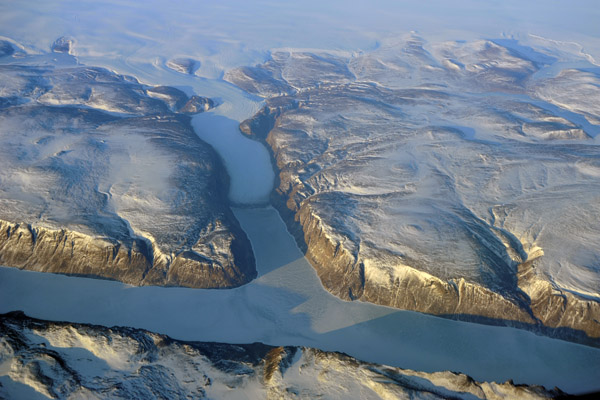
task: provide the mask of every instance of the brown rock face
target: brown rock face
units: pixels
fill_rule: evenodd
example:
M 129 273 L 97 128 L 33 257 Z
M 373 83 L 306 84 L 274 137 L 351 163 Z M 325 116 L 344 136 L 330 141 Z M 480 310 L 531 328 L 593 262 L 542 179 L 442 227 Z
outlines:
M 58 230 L 0 221 L 0 264 L 35 271 L 115 280 L 134 285 L 179 286 L 197 288 L 219 288 L 240 286 L 245 283 L 248 275 L 234 264 L 228 265 L 215 265 L 214 261 L 190 252 L 183 252 L 172 259 L 163 255 L 156 246 L 142 239 L 135 239 L 128 242 L 95 237 L 64 229 Z M 242 251 L 234 255 L 244 256 Z

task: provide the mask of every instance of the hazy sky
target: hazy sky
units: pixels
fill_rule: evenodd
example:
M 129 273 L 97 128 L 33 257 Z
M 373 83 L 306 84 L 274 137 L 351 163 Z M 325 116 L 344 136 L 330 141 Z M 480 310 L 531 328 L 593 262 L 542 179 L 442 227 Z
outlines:
M 334 0 L 280 1 L 269 0 L 251 1 L 160 0 L 140 1 L 88 1 L 82 0 L 26 2 L 0 1 L 0 35 L 10 37 L 26 45 L 46 51 L 56 36 L 69 35 L 77 39 L 77 54 L 89 56 L 131 57 L 137 59 L 186 55 L 205 60 L 217 70 L 237 65 L 259 62 L 270 48 L 289 47 L 358 50 L 371 48 L 380 40 L 416 31 L 428 40 L 470 40 L 476 38 L 498 38 L 506 36 L 525 40 L 530 33 L 555 40 L 578 42 L 596 59 L 600 59 L 600 9 L 596 0 L 576 1 L 531 1 L 513 0 L 491 1 L 466 0 L 456 1 L 401 1 L 393 0 L 347 1 Z

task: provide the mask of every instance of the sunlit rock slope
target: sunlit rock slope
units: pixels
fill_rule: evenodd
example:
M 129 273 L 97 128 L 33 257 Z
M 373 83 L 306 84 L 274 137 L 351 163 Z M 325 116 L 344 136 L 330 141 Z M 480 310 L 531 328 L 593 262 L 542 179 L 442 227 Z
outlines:
M 62 53 L 31 56 L 5 41 L 0 57 L 0 264 L 33 270 L 114 279 L 137 285 L 174 285 L 209 288 L 238 286 L 251 280 L 256 274 L 252 252 L 248 240 L 227 204 L 228 179 L 219 158 L 209 145 L 199 139 L 191 128 L 189 114 L 201 112 L 212 106 L 212 101 L 198 96 L 190 97 L 176 88 L 144 86 L 132 77 L 118 75 L 105 69 L 77 65 L 75 57 Z
M 0 397 L 38 399 L 36 398 L 159 399 L 186 399 L 193 398 L 232 399 L 242 398 L 271 399 L 409 399 L 543 399 L 562 394 L 559 390 L 546 391 L 543 387 L 518 386 L 511 383 L 478 382 L 465 375 L 449 372 L 427 373 L 362 362 L 346 355 L 299 347 L 273 347 L 258 343 L 241 345 L 178 341 L 165 336 L 138 329 L 49 322 L 29 318 L 20 313 L 0 314 Z
M 272 198 L 316 269 L 325 287 L 337 296 L 467 320 L 518 326 L 564 338 L 600 345 L 600 161 L 599 136 L 600 75 L 596 67 L 573 56 L 555 55 L 551 46 L 532 49 L 512 40 L 437 43 L 427 44 L 414 33 L 370 51 L 346 56 L 303 52 L 276 52 L 266 64 L 229 71 L 224 78 L 248 91 L 266 98 L 266 105 L 257 115 L 241 124 L 241 131 L 268 143 L 279 171 L 279 181 Z

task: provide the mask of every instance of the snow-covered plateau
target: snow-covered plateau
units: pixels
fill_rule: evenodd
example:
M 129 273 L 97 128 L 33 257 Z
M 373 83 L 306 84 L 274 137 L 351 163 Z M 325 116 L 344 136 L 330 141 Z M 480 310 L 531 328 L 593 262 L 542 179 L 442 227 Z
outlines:
M 348 55 L 295 51 L 274 52 L 268 61 L 254 67 L 241 67 L 227 72 L 225 79 L 268 100 L 265 107 L 254 117 L 242 123 L 241 130 L 269 145 L 280 176 L 272 199 L 318 273 L 324 286 L 342 299 L 363 301 L 471 321 L 518 326 L 558 337 L 600 345 L 600 162 L 599 137 L 600 70 L 578 55 L 566 56 L 553 46 L 527 47 L 513 40 L 429 43 L 413 33 L 383 43 L 376 50 Z M 579 66 L 564 67 L 565 59 Z
M 226 203 L 229 181 L 219 157 L 209 145 L 198 138 L 191 125 L 191 116 L 213 107 L 212 100 L 194 95 L 190 97 L 174 87 L 141 85 L 134 77 L 119 75 L 105 69 L 79 65 L 75 57 L 68 54 L 69 41 L 60 41 L 51 54 L 29 55 L 11 42 L 1 41 L 4 56 L 0 58 L 0 246 L 0 264 L 39 271 L 106 278 L 138 285 L 172 285 L 207 288 L 234 287 L 248 282 L 257 275 L 249 241 Z

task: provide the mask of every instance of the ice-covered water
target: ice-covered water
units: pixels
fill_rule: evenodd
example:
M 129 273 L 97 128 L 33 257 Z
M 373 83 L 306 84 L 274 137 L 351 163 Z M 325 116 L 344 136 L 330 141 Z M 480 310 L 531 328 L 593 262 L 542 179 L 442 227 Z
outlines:
M 219 112 L 222 111 L 218 109 L 213 112 L 205 113 L 194 117 L 192 124 L 199 137 L 213 146 L 222 157 L 230 177 L 230 188 L 229 197 L 232 202 L 242 204 L 249 204 L 268 203 L 270 192 L 273 188 L 274 176 L 269 155 L 266 148 L 258 142 L 242 136 L 238 128 L 239 122 Z

